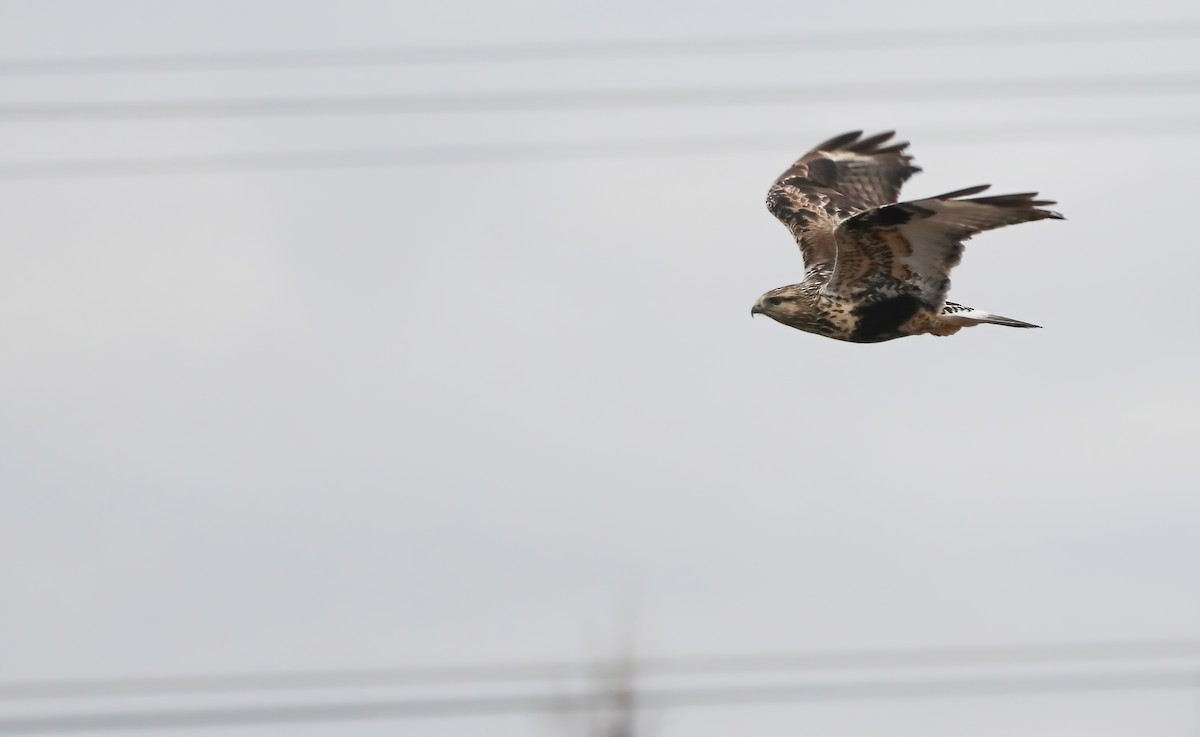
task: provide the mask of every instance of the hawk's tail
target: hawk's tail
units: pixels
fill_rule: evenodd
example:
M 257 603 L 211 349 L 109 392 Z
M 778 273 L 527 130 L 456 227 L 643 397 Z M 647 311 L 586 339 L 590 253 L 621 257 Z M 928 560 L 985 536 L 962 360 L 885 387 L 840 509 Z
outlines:
M 948 330 L 943 333 L 939 331 L 935 334 L 952 334 L 962 327 L 967 327 L 982 324 L 992 324 L 1020 328 L 1040 328 L 1041 326 L 1007 317 L 990 313 L 948 301 L 938 317 L 938 322 Z

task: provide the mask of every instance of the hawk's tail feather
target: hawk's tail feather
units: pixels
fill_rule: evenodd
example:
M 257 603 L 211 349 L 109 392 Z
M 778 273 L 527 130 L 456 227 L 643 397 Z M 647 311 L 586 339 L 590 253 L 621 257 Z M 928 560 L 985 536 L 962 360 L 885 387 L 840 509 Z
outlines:
M 964 306 L 953 302 L 947 302 L 940 316 L 942 322 L 950 325 L 961 326 L 971 326 L 981 324 L 992 324 L 1020 328 L 1041 328 L 1042 326 Z
M 979 322 L 1018 328 L 1042 328 L 1042 326 L 1001 316 L 991 315 L 989 318 L 981 320 Z

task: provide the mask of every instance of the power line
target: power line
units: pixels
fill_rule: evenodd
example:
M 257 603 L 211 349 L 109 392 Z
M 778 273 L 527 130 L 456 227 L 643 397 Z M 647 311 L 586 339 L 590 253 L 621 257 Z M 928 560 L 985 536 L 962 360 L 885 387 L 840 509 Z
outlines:
M 92 731 L 245 726 L 254 725 L 473 716 L 594 710 L 598 707 L 594 695 L 563 696 L 532 694 L 526 695 L 336 702 L 306 705 L 268 705 L 87 713 L 0 718 L 0 735 L 38 734 Z M 646 708 L 669 708 L 794 702 L 1007 696 L 1059 693 L 1189 689 L 1200 687 L 1200 671 L 1149 671 L 1132 673 L 1070 674 L 1043 676 L 1014 676 L 833 682 L 797 685 L 696 688 L 638 691 L 638 706 Z
M 595 90 L 564 90 L 458 94 L 295 97 L 244 99 L 171 100 L 14 104 L 0 105 L 0 121 L 11 122 L 57 120 L 167 119 L 172 118 L 274 116 L 331 116 L 454 113 L 476 113 L 723 106 L 810 104 L 812 100 L 898 100 L 918 102 L 941 100 L 973 100 L 984 98 L 1149 96 L 1154 95 L 1188 95 L 1200 92 L 1200 74 L 1078 78 L 1080 77 L 941 80 L 906 82 L 875 81 L 861 84 L 833 84 L 780 86 Z
M 587 663 L 555 662 L 500 663 L 448 666 L 298 671 L 281 673 L 234 673 L 185 676 L 65 680 L 0 684 L 0 700 L 117 697 L 181 694 L 497 682 L 541 681 L 635 672 L 642 676 L 714 675 L 803 672 L 889 668 L 931 668 L 1001 666 L 1140 660 L 1200 659 L 1200 640 L 1168 640 L 1158 641 L 1103 642 L 954 648 L 893 649 L 653 658 L 628 661 Z
M 745 154 L 789 149 L 828 134 L 828 132 L 803 135 L 799 133 L 654 139 L 605 140 L 550 143 L 427 146 L 423 147 L 175 156 L 15 161 L 0 162 L 0 181 L 17 181 L 156 176 L 190 174 L 402 168 L 413 166 L 546 162 L 586 159 Z M 1167 136 L 1182 136 L 1200 134 L 1200 117 L 1177 116 L 1171 117 L 1110 120 L 1056 121 L 964 127 L 924 128 L 922 133 L 939 146 L 981 142 L 1022 142 L 1037 143 L 1131 137 L 1149 141 Z
M 934 48 L 1107 42 L 1188 40 L 1200 36 L 1200 19 L 991 27 L 894 29 L 858 33 L 782 34 L 758 36 L 691 38 L 659 38 L 499 44 L 468 44 L 445 46 L 394 46 L 353 49 L 314 49 L 293 51 L 19 58 L 0 60 L 0 74 L 86 74 L 124 72 L 201 71 L 402 65 L 444 63 L 480 63 L 526 61 L 580 60 L 772 53 L 804 53 L 874 49 L 929 49 Z

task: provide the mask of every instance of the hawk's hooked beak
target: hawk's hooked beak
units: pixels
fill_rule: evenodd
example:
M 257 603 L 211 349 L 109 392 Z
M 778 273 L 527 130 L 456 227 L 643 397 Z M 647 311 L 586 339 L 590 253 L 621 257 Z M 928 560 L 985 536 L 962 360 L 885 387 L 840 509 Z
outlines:
M 750 313 L 752 317 L 758 314 L 764 313 L 757 302 L 752 308 Z

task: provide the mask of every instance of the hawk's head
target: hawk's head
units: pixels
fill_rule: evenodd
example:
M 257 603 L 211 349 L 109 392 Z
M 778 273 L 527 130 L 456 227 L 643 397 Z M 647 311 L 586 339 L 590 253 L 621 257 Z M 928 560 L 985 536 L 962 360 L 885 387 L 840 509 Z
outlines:
M 778 321 L 789 324 L 799 317 L 811 311 L 812 299 L 801 291 L 800 285 L 790 285 L 771 290 L 762 295 L 752 308 L 751 315 L 764 314 Z
M 816 282 L 785 286 L 771 290 L 760 297 L 751 310 L 752 315 L 763 314 L 785 325 L 808 332 L 824 335 L 831 335 L 835 329 L 828 316 L 822 312 L 817 303 L 820 284 Z

